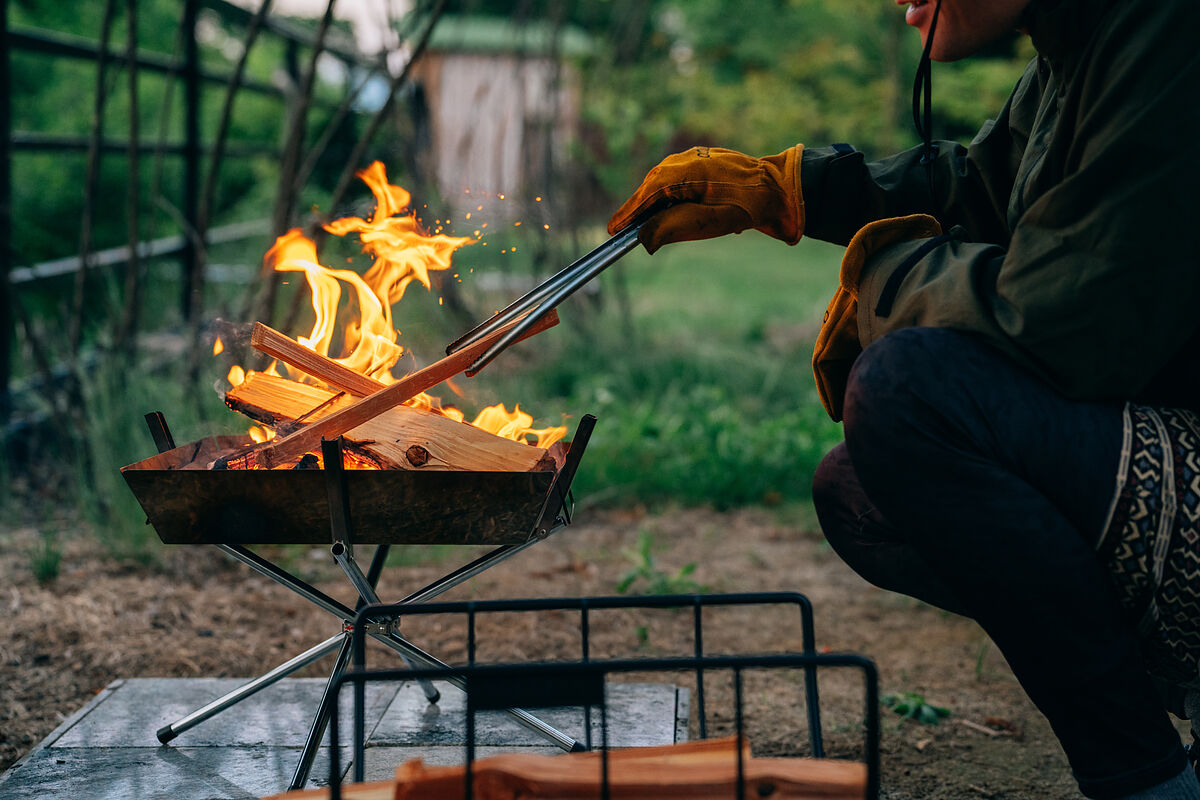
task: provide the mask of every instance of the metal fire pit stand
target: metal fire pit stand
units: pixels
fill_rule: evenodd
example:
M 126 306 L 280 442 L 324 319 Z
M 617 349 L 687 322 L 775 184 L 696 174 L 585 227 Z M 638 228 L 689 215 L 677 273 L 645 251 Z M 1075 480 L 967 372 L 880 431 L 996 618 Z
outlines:
M 312 723 L 288 790 L 304 788 L 334 706 L 335 689 L 350 660 L 357 613 L 366 606 L 380 604 L 375 590 L 389 552 L 389 544 L 378 545 L 365 575 L 355 560 L 353 550 L 353 528 L 340 439 L 321 442 L 332 533 L 331 554 L 360 595 L 355 608 L 351 608 L 239 544 L 214 544 L 223 552 L 306 599 L 343 621 L 342 631 L 212 702 L 157 731 L 157 737 L 164 745 L 191 728 L 325 656 L 337 652 L 336 660 Z M 571 522 L 571 485 L 596 420 L 591 414 L 582 417 L 564 463 L 556 476 L 528 539 L 520 544 L 501 546 L 402 599 L 396 606 L 405 606 L 426 602 L 550 536 Z M 396 652 L 410 669 L 441 670 L 450 667 L 402 637 L 393 623 L 367 623 L 361 631 Z M 516 721 L 566 751 L 581 751 L 584 745 L 522 709 L 508 707 L 508 712 Z M 147 423 L 160 454 L 176 447 L 161 411 L 145 415 Z M 427 677 L 418 680 L 430 703 L 438 702 L 439 694 Z

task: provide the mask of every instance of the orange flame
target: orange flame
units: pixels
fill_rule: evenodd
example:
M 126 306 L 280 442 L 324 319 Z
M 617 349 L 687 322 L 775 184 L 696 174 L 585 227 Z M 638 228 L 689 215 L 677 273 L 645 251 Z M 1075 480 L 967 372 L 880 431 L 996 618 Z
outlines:
M 372 266 L 362 275 L 348 269 L 329 269 L 318 262 L 315 244 L 296 228 L 279 237 L 264 257 L 279 272 L 302 272 L 308 282 L 315 319 L 309 335 L 297 337 L 298 343 L 329 358 L 344 284 L 352 287 L 359 317 L 344 324 L 344 347 L 348 354 L 334 361 L 385 384 L 397 381 L 390 371 L 404 352 L 393 324 L 392 308 L 414 281 L 432 290 L 431 272 L 450 270 L 453 252 L 476 240 L 423 231 L 411 208 L 411 195 L 405 189 L 389 184 L 383 164 L 377 161 L 357 173 L 374 195 L 375 207 L 368 218 L 349 217 L 330 222 L 324 229 L 337 236 L 358 233 L 364 252 L 374 257 Z M 511 414 L 500 404 L 483 410 L 471 424 L 505 438 L 546 447 L 563 438 L 568 430 L 562 426 L 534 430 L 532 416 L 515 406 Z M 443 406 L 439 398 L 420 393 L 405 404 L 428 410 L 458 421 L 466 421 L 463 412 L 452 406 Z M 257 443 L 274 437 L 274 431 L 254 426 L 249 433 Z M 228 381 L 236 386 L 246 379 L 244 371 L 235 365 L 229 372 Z M 275 362 L 266 371 L 278 375 Z M 307 376 L 295 375 L 300 380 L 313 380 Z
M 325 226 L 326 231 L 341 236 L 354 232 L 359 234 L 364 252 L 375 256 L 375 262 L 362 278 L 386 301 L 384 305 L 390 326 L 390 306 L 399 301 L 408 285 L 414 280 L 418 281 L 428 290 L 432 288 L 429 272 L 450 269 L 452 253 L 475 240 L 467 237 L 454 237 L 441 234 L 427 235 L 421 231 L 419 223 L 410 211 L 411 195 L 401 187 L 389 185 L 383 164 L 377 161 L 355 174 L 366 183 L 376 200 L 376 206 L 369 219 L 349 217 L 334 221 Z
M 527 442 L 526 436 L 535 436 L 535 447 L 546 448 L 566 436 L 567 430 L 566 426 L 557 426 L 540 429 L 532 429 L 533 416 L 520 410 L 519 405 L 515 405 L 512 413 L 507 412 L 505 405 L 501 403 L 482 410 L 471 424 L 501 437 L 520 442 Z
M 251 426 L 248 432 L 252 440 L 256 443 L 262 443 L 274 439 L 276 435 L 276 431 L 267 427 Z

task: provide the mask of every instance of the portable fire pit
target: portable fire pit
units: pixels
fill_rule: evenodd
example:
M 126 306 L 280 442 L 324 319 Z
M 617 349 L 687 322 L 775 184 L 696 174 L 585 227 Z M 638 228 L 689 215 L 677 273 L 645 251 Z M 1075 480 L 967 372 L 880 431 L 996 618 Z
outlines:
M 558 441 L 566 427 L 532 428 L 533 416 L 498 405 L 486 409 L 471 423 L 424 392 L 464 372 L 471 377 L 504 350 L 559 323 L 556 306 L 638 244 L 638 223 L 622 231 L 451 344 L 444 358 L 398 379 L 391 372 L 402 352 L 389 310 L 412 282 L 430 287 L 429 270 L 449 270 L 451 253 L 472 239 L 424 232 L 405 189 L 389 184 L 378 161 L 359 174 L 377 199 L 369 218 L 342 218 L 324 227 L 335 236 L 355 232 L 375 261 L 365 274 L 322 267 L 314 242 L 295 229 L 279 237 L 266 256 L 276 271 L 305 273 L 316 317 L 310 334 L 297 340 L 256 322 L 247 343 L 276 362 L 262 372 L 231 367 L 225 404 L 267 427 L 254 437 L 215 437 L 176 447 L 162 413 L 146 415 L 160 454 L 121 471 L 164 544 L 211 544 L 341 619 L 341 632 L 157 732 L 164 744 L 215 714 L 330 653 L 338 652 L 333 671 L 313 720 L 290 788 L 303 788 L 332 708 L 331 690 L 349 662 L 355 611 L 245 547 L 254 544 L 329 544 L 332 555 L 358 593 L 358 607 L 379 603 L 376 588 L 392 544 L 493 545 L 497 548 L 399 601 L 404 606 L 429 600 L 532 545 L 570 523 L 570 489 L 596 418 L 585 414 L 570 445 Z M 399 654 L 410 667 L 434 669 L 446 666 L 405 639 L 392 625 L 374 624 L 364 632 Z M 339 311 L 340 281 L 354 286 L 358 319 L 345 325 L 348 354 L 338 360 L 327 355 Z M 583 750 L 582 744 L 519 708 L 507 710 L 516 720 L 565 750 Z M 354 546 L 376 545 L 366 574 L 355 561 Z M 431 703 L 439 696 L 428 680 L 420 682 Z M 276 363 L 287 365 L 288 377 L 275 370 Z M 224 348 L 218 337 L 213 355 Z
M 176 447 L 161 412 L 145 416 L 160 454 L 122 469 L 125 478 L 164 544 L 210 544 L 341 619 L 341 632 L 156 732 L 164 745 L 196 725 L 330 653 L 337 652 L 336 662 L 307 736 L 290 788 L 297 789 L 305 785 L 332 709 L 332 689 L 349 663 L 356 610 L 339 602 L 279 566 L 244 547 L 248 544 L 329 544 L 333 556 L 359 595 L 358 607 L 381 602 L 375 591 L 391 544 L 496 544 L 497 548 L 400 600 L 401 605 L 425 602 L 550 536 L 571 522 L 571 486 L 596 420 L 591 414 L 582 417 L 570 446 L 560 446 L 556 470 L 532 472 L 456 472 L 343 469 L 343 440 L 322 441 L 323 470 L 215 470 L 204 468 L 216 454 L 250 443 L 248 437 L 218 437 Z M 445 663 L 410 643 L 392 625 L 373 625 L 364 632 L 396 652 L 410 666 L 424 669 L 445 667 Z M 583 750 L 582 744 L 525 711 L 513 707 L 508 712 L 515 720 L 565 750 Z M 365 575 L 354 558 L 355 544 L 377 545 Z M 429 702 L 440 698 L 430 681 L 420 681 Z

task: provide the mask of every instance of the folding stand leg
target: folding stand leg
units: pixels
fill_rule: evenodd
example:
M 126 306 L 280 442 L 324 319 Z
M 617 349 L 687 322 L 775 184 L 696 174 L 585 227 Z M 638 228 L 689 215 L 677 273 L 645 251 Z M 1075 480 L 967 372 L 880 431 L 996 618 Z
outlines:
M 342 641 L 333 670 L 327 683 L 310 728 L 298 763 L 289 786 L 289 791 L 302 789 L 307 782 L 316 755 L 325 732 L 334 703 L 334 687 L 349 663 L 352 651 L 350 634 L 345 633 L 341 635 Z
M 342 436 L 334 440 L 322 440 L 321 445 L 333 543 L 331 549 L 332 555 L 354 586 L 359 595 L 359 608 L 364 604 L 376 604 L 380 602 L 375 589 L 375 584 L 363 574 L 352 557 L 353 527 L 343 459 Z M 441 695 L 429 680 L 422 680 L 420 684 L 429 702 L 437 702 Z M 382 569 L 381 560 L 376 558 L 371 570 L 377 582 Z
M 360 595 L 360 607 L 365 604 L 377 605 L 381 602 L 378 597 L 374 585 L 358 566 L 349 547 L 344 542 L 339 540 L 334 543 L 331 549 L 334 559 L 343 570 Z M 440 693 L 429 679 L 420 679 L 418 682 L 429 702 L 436 703 L 440 698 Z M 402 654 L 401 658 L 409 668 L 413 668 L 412 662 Z
M 362 573 L 354 560 L 350 544 L 352 540 L 352 523 L 349 506 L 349 496 L 342 464 L 341 439 L 333 441 L 322 440 L 322 447 L 331 519 L 331 527 L 334 539 L 330 552 L 359 592 L 361 600 L 371 604 L 380 603 L 374 587 Z M 512 708 L 507 712 L 519 723 L 566 750 L 577 751 L 585 749 L 582 744 L 522 709 Z M 372 633 L 374 637 L 397 652 L 409 664 L 415 663 L 428 667 L 445 667 L 443 663 L 416 647 L 394 632 L 386 634 Z M 461 689 L 466 687 L 450 678 L 449 682 Z M 427 697 L 433 688 L 430 684 L 426 689 Z
M 165 745 L 184 732 L 248 697 L 289 675 L 337 650 L 347 635 L 343 633 L 335 636 L 298 655 L 268 672 L 178 720 L 159 729 L 156 734 L 159 741 Z

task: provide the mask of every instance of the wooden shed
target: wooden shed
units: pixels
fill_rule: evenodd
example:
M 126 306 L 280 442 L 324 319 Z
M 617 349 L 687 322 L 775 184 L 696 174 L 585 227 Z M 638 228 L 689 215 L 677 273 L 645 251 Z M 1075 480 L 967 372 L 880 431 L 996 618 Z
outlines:
M 440 21 L 425 53 L 414 68 L 414 115 L 426 117 L 427 136 L 422 155 L 426 171 L 451 206 L 462 210 L 486 197 L 521 199 L 549 193 L 579 127 L 580 97 L 579 59 L 590 51 L 586 35 L 576 28 L 537 21 L 519 23 L 510 19 L 475 16 L 447 16 Z M 502 208 L 491 208 L 492 215 L 503 214 Z M 519 213 L 514 202 L 511 214 Z

